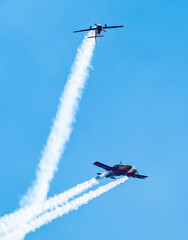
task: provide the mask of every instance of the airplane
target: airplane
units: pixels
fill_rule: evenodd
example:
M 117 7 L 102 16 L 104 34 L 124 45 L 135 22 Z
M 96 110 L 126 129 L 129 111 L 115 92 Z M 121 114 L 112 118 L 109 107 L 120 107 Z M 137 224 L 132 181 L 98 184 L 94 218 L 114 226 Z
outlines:
M 90 28 L 82 30 L 79 30 L 72 32 L 75 33 L 87 31 L 95 31 L 95 36 L 91 36 L 87 38 L 95 38 L 95 42 L 97 42 L 97 38 L 99 37 L 103 37 L 105 35 L 100 35 L 102 31 L 106 32 L 105 28 L 106 29 L 115 28 L 125 27 L 123 25 L 117 26 L 107 26 L 106 23 L 104 27 L 100 24 L 95 24 L 95 25 L 94 27 L 90 26 Z
M 129 165 L 121 165 L 121 161 L 120 164 L 116 164 L 115 166 L 111 167 L 99 162 L 94 162 L 93 164 L 106 170 L 106 172 L 102 173 L 97 173 L 97 179 L 103 178 L 104 177 L 108 178 L 115 179 L 116 176 L 124 176 L 136 178 L 140 179 L 144 179 L 148 177 L 149 176 L 146 176 L 138 174 L 138 171 L 133 167 Z

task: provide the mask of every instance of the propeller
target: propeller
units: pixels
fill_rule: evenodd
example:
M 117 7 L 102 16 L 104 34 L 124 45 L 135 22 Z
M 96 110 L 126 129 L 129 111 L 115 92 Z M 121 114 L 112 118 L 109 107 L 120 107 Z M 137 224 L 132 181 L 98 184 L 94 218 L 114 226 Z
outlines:
M 135 166 L 133 166 L 132 169 L 136 169 L 137 170 Z M 138 171 L 135 173 L 139 175 L 139 172 Z

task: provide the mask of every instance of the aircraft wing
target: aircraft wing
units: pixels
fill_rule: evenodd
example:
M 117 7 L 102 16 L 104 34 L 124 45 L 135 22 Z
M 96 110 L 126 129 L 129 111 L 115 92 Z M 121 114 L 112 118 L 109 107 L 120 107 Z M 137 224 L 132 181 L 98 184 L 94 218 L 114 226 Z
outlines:
M 122 25 L 118 26 L 107 26 L 103 27 L 103 29 L 114 28 L 116 28 L 125 27 Z
M 93 163 L 93 164 L 106 170 L 107 171 L 111 170 L 113 168 L 111 167 L 106 165 L 99 162 L 97 162 Z
M 148 177 L 148 176 L 141 175 L 137 174 L 136 174 L 131 177 L 135 178 L 144 179 Z
M 86 29 L 83 30 L 73 31 L 73 33 L 81 32 L 88 31 L 96 30 L 96 27 L 92 28 Z

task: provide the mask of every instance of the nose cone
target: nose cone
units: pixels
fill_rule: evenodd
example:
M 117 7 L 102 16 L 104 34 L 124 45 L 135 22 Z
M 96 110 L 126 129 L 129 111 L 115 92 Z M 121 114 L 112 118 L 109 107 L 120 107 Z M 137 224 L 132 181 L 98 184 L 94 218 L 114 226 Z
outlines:
M 127 176 L 132 176 L 138 171 L 135 169 L 130 170 L 127 174 Z

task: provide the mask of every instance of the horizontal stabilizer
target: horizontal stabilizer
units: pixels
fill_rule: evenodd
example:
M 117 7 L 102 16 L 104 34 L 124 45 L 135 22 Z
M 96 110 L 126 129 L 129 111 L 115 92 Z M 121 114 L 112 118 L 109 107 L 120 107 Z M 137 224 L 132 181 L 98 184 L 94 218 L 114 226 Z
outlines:
M 107 171 L 111 170 L 113 168 L 111 167 L 106 165 L 99 162 L 97 162 L 93 163 L 93 164 L 106 170 Z
M 95 38 L 104 37 L 104 35 L 99 35 L 101 36 L 92 36 L 87 38 Z
M 112 179 L 117 179 L 114 177 L 109 177 Z

